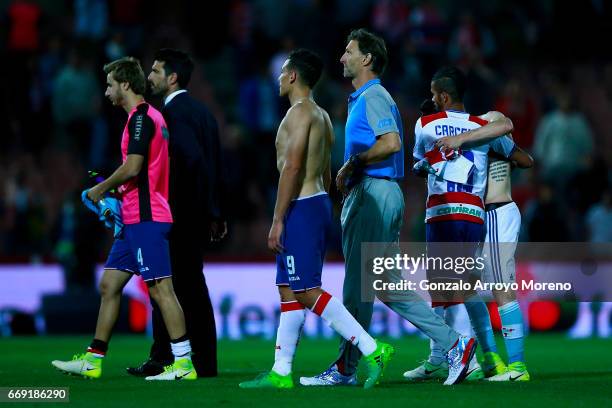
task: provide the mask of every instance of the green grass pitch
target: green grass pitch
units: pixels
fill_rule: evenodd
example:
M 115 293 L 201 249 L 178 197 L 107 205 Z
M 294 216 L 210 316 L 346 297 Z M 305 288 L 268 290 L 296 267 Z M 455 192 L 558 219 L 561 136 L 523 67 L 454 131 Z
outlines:
M 70 403 L 56 404 L 44 403 L 37 406 L 104 407 L 234 407 L 297 407 L 318 408 L 342 406 L 379 408 L 386 407 L 433 407 L 528 406 L 551 407 L 572 406 L 599 407 L 610 406 L 612 395 L 612 341 L 599 339 L 571 341 L 560 335 L 541 334 L 528 336 L 526 358 L 532 378 L 531 383 L 466 383 L 446 388 L 440 383 L 409 384 L 403 381 L 402 373 L 407 369 L 412 368 L 428 354 L 428 341 L 414 337 L 391 340 L 397 351 L 380 385 L 367 391 L 360 387 L 308 388 L 297 385 L 293 390 L 242 390 L 236 385 L 241 381 L 252 378 L 260 372 L 270 368 L 273 361 L 273 342 L 260 340 L 221 341 L 219 345 L 220 374 L 218 378 L 184 382 L 149 382 L 127 375 L 125 367 L 141 362 L 148 352 L 149 342 L 144 336 L 117 336 L 112 340 L 101 379 L 89 380 L 61 374 L 50 365 L 52 359 L 69 359 L 75 352 L 82 352 L 89 342 L 88 337 L 26 337 L 0 338 L 0 387 L 17 386 L 55 386 L 70 387 Z M 315 374 L 325 368 L 335 355 L 338 343 L 334 340 L 314 340 L 306 338 L 301 341 L 294 365 L 294 377 L 297 383 L 299 376 Z M 16 404 L 0 403 L 0 406 L 29 406 L 25 403 Z

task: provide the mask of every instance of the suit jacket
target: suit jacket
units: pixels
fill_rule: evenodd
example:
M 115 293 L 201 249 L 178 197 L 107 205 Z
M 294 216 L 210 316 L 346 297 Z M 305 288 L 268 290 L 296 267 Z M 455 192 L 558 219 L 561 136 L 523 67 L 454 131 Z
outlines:
M 162 109 L 162 113 L 167 123 L 169 131 L 170 177 L 170 193 L 169 200 L 175 223 L 182 225 L 224 219 L 224 171 L 222 167 L 222 161 L 218 126 L 214 117 L 204 105 L 191 97 L 187 91 L 177 95 Z

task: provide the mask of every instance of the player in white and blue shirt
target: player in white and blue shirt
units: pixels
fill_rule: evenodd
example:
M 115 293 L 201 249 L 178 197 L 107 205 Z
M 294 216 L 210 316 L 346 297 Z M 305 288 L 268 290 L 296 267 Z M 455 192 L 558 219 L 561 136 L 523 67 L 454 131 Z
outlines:
M 500 137 L 489 143 L 461 151 L 461 155 L 473 163 L 474 168 L 465 184 L 448 181 L 433 174 L 428 174 L 428 192 L 426 218 L 428 224 L 441 221 L 466 221 L 481 225 L 484 221 L 484 207 L 483 202 L 487 179 L 488 154 L 491 150 L 506 158 L 511 157 L 516 147 L 513 141 L 507 137 Z M 414 159 L 418 161 L 425 158 L 426 153 L 436 149 L 436 141 L 443 137 L 457 135 L 486 125 L 488 121 L 461 111 L 449 110 L 418 118 L 415 127 L 415 144 L 413 154 Z M 459 207 L 468 208 L 477 210 L 467 212 L 461 211 Z
M 473 164 L 465 183 L 449 181 L 435 174 L 428 174 L 428 196 L 426 206 L 426 239 L 428 244 L 427 257 L 449 257 L 449 247 L 437 243 L 462 243 L 453 247 L 453 256 L 474 257 L 484 237 L 484 196 L 487 178 L 488 154 L 490 149 L 507 158 L 513 154 L 515 146 L 510 138 L 499 138 L 490 143 L 458 152 L 461 156 Z M 415 126 L 415 143 L 413 155 L 415 160 L 445 160 L 445 155 L 440 153 L 435 141 L 443 137 L 456 135 L 486 125 L 486 121 L 464 111 L 463 98 L 465 91 L 465 75 L 455 67 L 444 67 L 434 74 L 431 84 L 432 99 L 440 112 L 419 118 Z M 468 368 L 467 379 L 480 379 L 485 375 L 492 376 L 500 373 L 505 367 L 497 352 L 487 306 L 474 290 L 463 293 L 432 293 L 432 306 L 437 314 L 444 316 L 446 308 L 464 303 L 485 357 L 484 374 L 476 362 Z M 432 378 L 445 375 L 446 365 L 442 348 L 434 341 L 431 345 L 431 355 L 424 364 L 404 374 L 406 378 L 412 380 Z M 427 270 L 429 280 L 451 281 L 466 280 L 470 278 L 452 271 Z

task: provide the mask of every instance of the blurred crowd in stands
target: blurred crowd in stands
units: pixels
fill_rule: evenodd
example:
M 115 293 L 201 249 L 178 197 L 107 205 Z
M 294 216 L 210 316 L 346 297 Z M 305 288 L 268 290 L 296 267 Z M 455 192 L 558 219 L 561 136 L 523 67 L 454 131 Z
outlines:
M 188 90 L 210 107 L 219 122 L 227 172 L 229 238 L 210 250 L 212 256 L 267 257 L 266 239 L 275 198 L 277 177 L 274 148 L 275 131 L 288 103 L 278 98 L 277 76 L 288 52 L 296 47 L 312 48 L 324 58 L 327 67 L 315 93 L 318 103 L 330 112 L 337 138 L 332 160 L 334 173 L 343 163 L 343 140 L 347 97 L 352 90 L 350 81 L 343 79 L 340 59 L 350 29 L 364 26 L 385 37 L 391 61 L 382 79 L 403 113 L 407 169 L 411 167 L 414 124 L 421 101 L 429 97 L 430 76 L 441 65 L 456 64 L 466 71 L 470 83 L 465 106 L 472 115 L 498 109 L 514 120 L 514 140 L 537 159 L 535 169 L 513 172 L 513 195 L 523 214 L 522 241 L 612 241 L 611 157 L 612 153 L 612 58 L 602 45 L 611 37 L 612 5 L 602 0 L 584 1 L 581 6 L 549 0 L 514 1 L 320 0 L 229 0 L 220 2 L 139 0 L 0 0 L 0 118 L 5 127 L 0 140 L 0 261 L 58 260 L 71 270 L 78 270 L 80 263 L 101 261 L 112 237 L 80 205 L 80 191 L 91 184 L 86 170 L 112 171 L 120 161 L 119 141 L 126 114 L 104 99 L 105 78 L 101 65 L 126 54 L 139 57 L 148 75 L 154 50 L 165 46 L 187 49 L 198 63 Z M 425 184 L 409 173 L 402 183 L 407 203 L 402 241 L 423 241 Z M 340 254 L 338 226 L 331 254 Z M 341 205 L 337 192 L 332 193 L 338 211 Z M 161 101 L 149 99 L 158 108 Z

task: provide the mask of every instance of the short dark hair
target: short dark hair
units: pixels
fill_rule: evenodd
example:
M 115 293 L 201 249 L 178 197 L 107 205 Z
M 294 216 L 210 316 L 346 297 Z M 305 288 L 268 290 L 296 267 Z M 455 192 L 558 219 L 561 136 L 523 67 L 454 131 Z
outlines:
M 117 82 L 122 83 L 127 82 L 134 93 L 140 95 L 144 95 L 146 88 L 146 81 L 144 73 L 138 59 L 127 56 L 111 62 L 103 66 L 103 69 L 106 74 L 113 73 L 113 77 Z
M 365 55 L 370 54 L 372 58 L 372 71 L 379 76 L 383 74 L 388 62 L 388 55 L 385 41 L 380 37 L 362 28 L 351 31 L 347 39 L 347 43 L 354 39 L 358 43 L 358 47 L 361 53 Z
M 433 76 L 432 81 L 437 91 L 448 93 L 453 101 L 462 101 L 466 90 L 466 76 L 461 70 L 453 66 L 447 66 L 439 69 Z
M 291 52 L 288 57 L 288 68 L 293 69 L 298 72 L 299 76 L 304 84 L 310 88 L 313 88 L 319 80 L 323 70 L 323 62 L 319 55 L 318 55 L 312 51 L 301 48 L 303 49 L 297 49 Z
M 421 114 L 424 116 L 430 115 L 435 113 L 439 111 L 437 111 L 435 103 L 430 99 L 426 99 L 421 103 L 420 108 Z
M 186 88 L 190 80 L 194 67 L 193 61 L 187 53 L 180 50 L 168 48 L 164 48 L 159 50 L 155 53 L 154 60 L 164 62 L 164 69 L 166 76 L 176 72 L 177 76 L 177 81 L 180 88 Z

